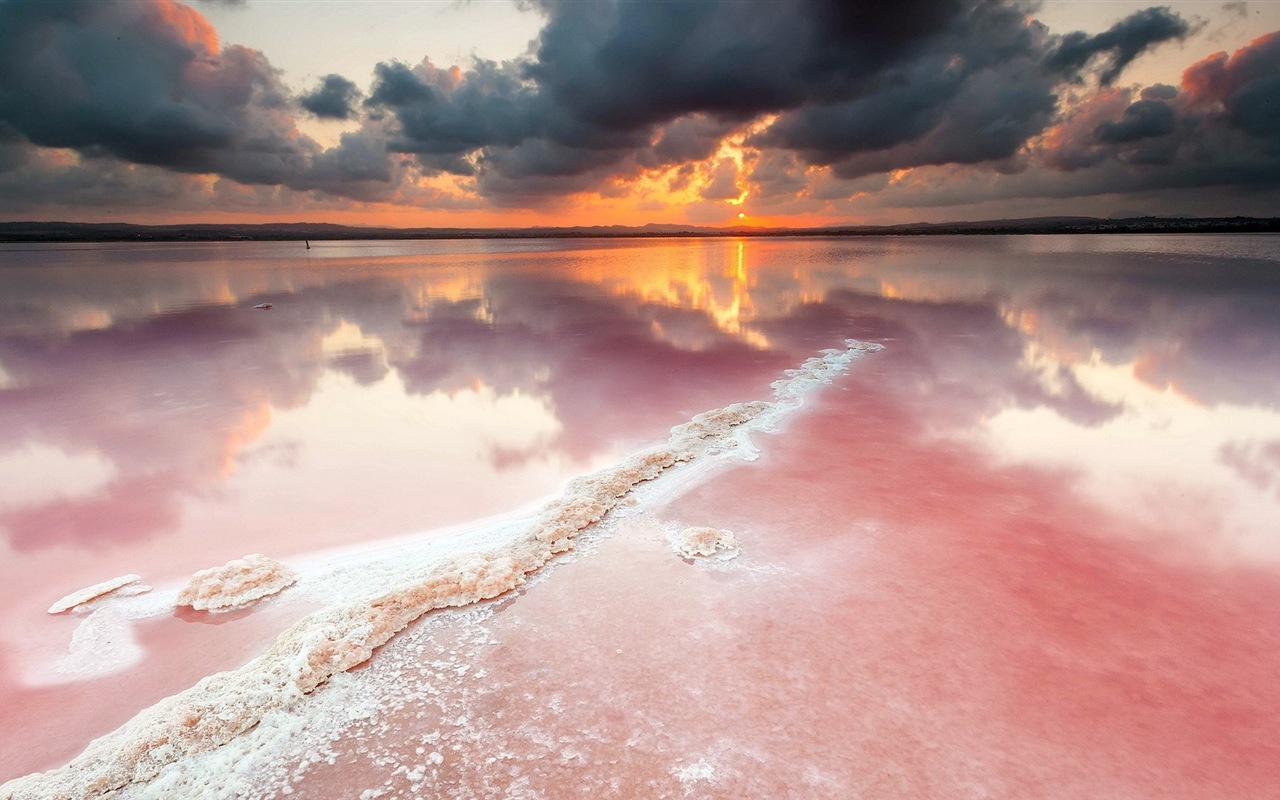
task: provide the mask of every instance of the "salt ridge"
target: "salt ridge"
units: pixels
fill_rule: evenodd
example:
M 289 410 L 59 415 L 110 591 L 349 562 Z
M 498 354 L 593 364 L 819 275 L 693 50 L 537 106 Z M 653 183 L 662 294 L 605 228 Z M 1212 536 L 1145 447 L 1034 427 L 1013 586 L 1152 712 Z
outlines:
M 656 479 L 679 465 L 704 469 L 730 458 L 750 458 L 755 454 L 746 437 L 751 431 L 768 430 L 802 405 L 804 395 L 845 369 L 858 355 L 883 348 L 877 344 L 848 340 L 846 350 L 825 350 L 772 384 L 775 400 L 738 403 L 700 414 L 673 429 L 667 443 L 635 453 L 617 465 L 571 481 L 563 495 L 549 503 L 503 547 L 451 555 L 441 564 L 438 548 L 415 557 L 410 547 L 398 549 L 393 557 L 347 565 L 330 572 L 339 601 L 304 618 L 282 634 L 266 652 L 238 669 L 207 676 L 194 686 L 146 709 L 115 731 L 93 741 L 82 754 L 62 768 L 21 777 L 0 786 L 3 800 L 68 800 L 103 796 L 132 784 L 146 783 L 183 758 L 216 749 L 258 724 L 268 712 L 296 704 L 332 677 L 367 661 L 377 647 L 431 610 L 466 606 L 496 597 L 523 585 L 529 576 L 572 547 L 575 539 L 619 505 L 651 487 L 665 494 L 679 488 L 657 489 Z M 312 580 L 312 592 L 323 582 Z

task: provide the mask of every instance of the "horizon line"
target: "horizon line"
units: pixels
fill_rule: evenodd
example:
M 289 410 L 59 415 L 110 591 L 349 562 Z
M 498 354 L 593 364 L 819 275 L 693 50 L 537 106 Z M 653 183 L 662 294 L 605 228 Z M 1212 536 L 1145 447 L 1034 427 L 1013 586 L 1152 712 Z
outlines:
M 55 243 L 143 241 L 255 241 L 411 239 L 561 238 L 766 237 L 982 234 L 1000 235 L 1025 234 L 1280 232 L 1280 217 L 1218 216 L 1214 217 L 1145 215 L 1125 217 L 1098 217 L 1067 215 L 1036 217 L 881 224 L 850 223 L 808 227 L 714 226 L 677 223 L 647 223 L 640 225 L 558 225 L 503 227 L 407 227 L 351 225 L 325 222 L 165 223 L 42 221 L 0 222 L 0 243 Z

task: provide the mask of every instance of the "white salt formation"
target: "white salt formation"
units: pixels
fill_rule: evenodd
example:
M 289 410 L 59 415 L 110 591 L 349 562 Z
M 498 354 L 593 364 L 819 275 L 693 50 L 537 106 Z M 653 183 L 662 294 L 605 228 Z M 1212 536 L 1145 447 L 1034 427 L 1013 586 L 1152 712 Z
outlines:
M 423 564 L 402 553 L 359 577 L 375 588 L 364 597 L 343 600 L 308 616 L 283 633 L 267 652 L 238 669 L 208 676 L 191 688 L 147 708 L 117 730 L 92 742 L 82 754 L 65 767 L 16 779 L 0 787 L 0 800 L 44 800 L 101 797 L 131 784 L 146 783 L 180 760 L 221 747 L 255 726 L 272 710 L 295 705 L 337 673 L 347 671 L 370 658 L 374 650 L 426 613 L 436 609 L 465 606 L 496 597 L 518 587 L 557 554 L 572 549 L 574 539 L 628 499 L 632 491 L 678 464 L 738 451 L 744 430 L 766 428 L 800 405 L 805 390 L 830 380 L 859 354 L 882 346 L 849 340 L 847 350 L 827 350 L 774 384 L 776 401 L 735 404 L 695 416 L 690 422 L 674 427 L 666 444 L 634 454 L 618 465 L 572 481 L 563 497 L 549 503 L 530 526 L 501 549 L 457 555 L 443 564 Z M 225 608 L 279 591 L 294 581 L 292 573 L 264 556 L 254 556 L 197 574 L 179 596 L 179 603 L 206 608 Z
M 250 554 L 241 559 L 233 560 L 223 565 L 194 573 L 188 583 L 178 594 L 177 605 L 190 607 L 196 610 L 223 611 L 242 608 L 280 592 L 297 582 L 297 576 L 286 566 L 261 554 Z
M 712 556 L 719 550 L 731 551 L 737 548 L 737 542 L 733 532 L 709 527 L 690 527 L 684 529 L 678 534 L 676 542 L 678 551 L 683 555 L 690 558 Z
M 56 602 L 48 609 L 48 614 L 59 614 L 79 609 L 93 601 L 112 597 L 131 596 L 150 591 L 152 587 L 141 582 L 140 575 L 128 574 L 95 584 L 67 595 Z
M 111 674 L 139 662 L 143 656 L 143 649 L 136 641 L 128 621 L 113 607 L 109 605 L 98 609 L 87 615 L 73 633 L 68 653 L 53 666 L 54 677 L 45 683 L 54 683 L 64 680 L 77 680 Z

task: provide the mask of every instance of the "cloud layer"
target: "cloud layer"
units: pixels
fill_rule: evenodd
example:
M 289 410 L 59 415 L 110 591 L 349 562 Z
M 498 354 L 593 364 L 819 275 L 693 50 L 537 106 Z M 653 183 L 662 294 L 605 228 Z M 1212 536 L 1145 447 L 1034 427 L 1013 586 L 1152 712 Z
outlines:
M 312 198 L 425 206 L 547 207 L 569 199 L 628 197 L 657 211 L 683 207 L 688 218 L 729 214 L 731 203 L 777 214 L 856 212 L 859 203 L 888 207 L 989 200 L 1154 192 L 1196 186 L 1275 192 L 1280 153 L 1280 116 L 1271 111 L 1280 91 L 1280 46 L 1272 33 L 1235 54 L 1214 54 L 1188 68 L 1178 88 L 1121 86 L 1124 69 L 1143 53 L 1192 33 L 1191 23 L 1163 7 L 1136 12 L 1098 34 L 1056 33 L 1035 20 L 1036 4 L 1019 0 L 915 0 L 906 4 L 692 0 L 536 1 L 546 23 L 525 57 L 501 63 L 477 60 L 465 68 L 383 61 L 366 89 L 340 74 L 325 75 L 309 90 L 293 96 L 264 53 L 237 45 L 224 46 L 199 12 L 174 0 L 0 0 L 0 184 L 15 210 L 44 203 L 92 204 L 102 194 L 127 198 L 138 184 L 174 183 L 167 175 L 198 176 L 195 187 L 212 204 L 211 181 L 271 188 L 276 203 L 306 204 Z M 348 131 L 327 149 L 298 129 L 302 119 L 341 121 Z

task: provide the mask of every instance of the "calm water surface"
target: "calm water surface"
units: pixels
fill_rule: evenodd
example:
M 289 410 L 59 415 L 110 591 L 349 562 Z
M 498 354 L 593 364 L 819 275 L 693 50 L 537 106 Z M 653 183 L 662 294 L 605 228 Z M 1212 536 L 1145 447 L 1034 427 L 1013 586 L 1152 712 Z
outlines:
M 759 471 L 741 470 L 669 512 L 748 529 L 786 527 L 830 565 L 894 557 L 858 580 L 864 588 L 897 569 L 951 586 L 938 605 L 981 607 L 984 618 L 1010 614 L 1009 629 L 1087 594 L 1096 607 L 1074 606 L 1078 625 L 1100 631 L 1099 619 L 1155 619 L 1172 640 L 1149 632 L 1079 646 L 1161 658 L 1203 646 L 1199 632 L 1134 609 L 1199 603 L 1195 594 L 1153 601 L 1163 580 L 1220 598 L 1223 586 L 1250 585 L 1258 598 L 1275 597 L 1280 565 L 1280 237 L 1133 236 L 318 243 L 39 246 L 0 247 L 0 713 L 18 721 L 0 747 L 0 780 L 60 764 L 143 706 L 252 655 L 292 617 L 265 611 L 239 627 L 172 618 L 142 637 L 148 666 L 86 680 L 61 679 L 54 670 L 77 620 L 44 613 L 56 598 L 87 584 L 132 571 L 159 585 L 254 551 L 282 558 L 446 526 L 529 507 L 558 492 L 568 479 L 614 461 L 699 411 L 768 395 L 769 382 L 807 357 L 852 337 L 885 343 L 765 450 Z M 1212 622 L 1224 631 L 1223 680 L 1254 682 L 1277 663 L 1275 609 L 1244 604 Z M 847 613 L 820 599 L 835 577 L 774 541 L 756 549 L 762 565 L 812 572 L 808 606 L 780 596 L 770 605 L 876 648 L 902 630 L 848 628 Z M 621 544 L 595 581 L 566 579 L 563 598 L 581 590 L 581 607 L 610 605 L 598 592 L 627 581 L 627 564 L 651 557 Z M 1266 746 L 1250 739 L 1234 750 L 1259 782 L 1233 787 L 1237 797 L 1267 785 Z M 1026 640 L 1017 664 L 1076 636 L 1061 620 Z M 1044 792 L 1044 783 L 1017 781 L 993 758 L 994 796 Z M 802 796 L 849 796 L 854 768 L 837 761 L 830 795 L 810 786 Z M 528 620 L 583 626 L 529 595 Z M 1115 598 L 1098 568 L 1138 558 Z M 685 790 L 716 770 L 712 754 L 677 776 Z M 778 787 L 724 783 L 723 796 L 777 796 Z M 868 589 L 859 599 L 887 618 L 901 601 Z M 802 495 L 829 511 L 821 522 L 795 514 L 794 500 Z M 634 787 L 653 786 L 647 761 L 620 771 Z M 1044 685 L 1010 676 L 1030 696 L 1021 710 L 1043 701 Z M 930 729 L 949 742 L 973 734 L 950 721 Z M 1027 719 L 1014 717 L 991 737 L 1026 735 Z M 920 666 L 888 651 L 881 662 L 910 675 Z M 1263 644 L 1233 662 L 1234 635 Z M 1274 690 L 1240 702 L 1280 710 Z M 983 606 L 1003 591 L 1028 606 Z M 1082 670 L 1126 668 L 1097 654 Z M 461 766 L 439 780 L 477 786 Z M 673 589 L 682 579 L 656 571 L 653 586 Z M 1169 569 L 1138 590 L 1131 575 Z M 1157 715 L 1142 724 L 1197 726 Z M 985 756 L 966 751 L 954 757 L 971 766 Z M 777 701 L 818 703 L 816 693 Z M 1168 747 L 1201 747 L 1192 735 Z M 657 633 L 648 654 L 663 662 Z

